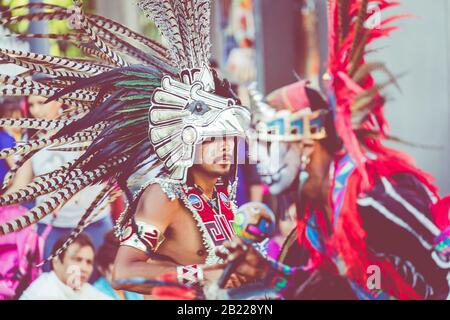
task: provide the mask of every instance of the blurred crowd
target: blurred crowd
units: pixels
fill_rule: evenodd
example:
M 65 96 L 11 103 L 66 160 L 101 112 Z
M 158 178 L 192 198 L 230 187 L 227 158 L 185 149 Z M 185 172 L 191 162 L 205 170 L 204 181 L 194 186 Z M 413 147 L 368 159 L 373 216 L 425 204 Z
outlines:
M 140 297 L 132 294 L 116 292 L 109 285 L 111 268 L 118 248 L 118 244 L 112 232 L 113 220 L 124 204 L 120 197 L 112 203 L 105 202 L 101 210 L 87 228 L 55 259 L 46 262 L 38 267 L 39 263 L 50 256 L 65 243 L 68 237 L 93 200 L 98 196 L 101 186 L 93 186 L 77 195 L 67 204 L 50 217 L 41 221 L 36 227 L 30 227 L 20 232 L 0 238 L 0 298 L 7 299 L 14 298 L 29 299 L 38 298 L 39 292 L 44 292 L 55 298 L 96 298 L 135 299 Z M 45 149 L 37 153 L 30 159 L 15 159 L 9 158 L 0 160 L 0 176 L 3 186 L 1 195 L 6 195 L 25 187 L 34 177 L 42 175 L 75 159 L 80 153 L 75 151 Z M 0 103 L 0 118 L 14 119 L 25 117 L 48 119 L 56 119 L 65 107 L 58 102 L 46 103 L 46 98 L 30 95 L 26 101 L 13 97 L 4 97 Z M 53 132 L 35 132 L 27 130 L 14 130 L 5 127 L 0 129 L 0 145 L 2 149 L 14 147 L 39 135 L 49 135 Z M 25 211 L 46 200 L 48 196 L 41 196 L 33 203 L 0 207 L 0 220 L 4 222 L 18 217 Z M 7 175 L 10 170 L 14 170 L 17 163 L 26 160 L 24 167 L 10 180 Z M 43 286 L 47 289 L 43 291 L 36 289 Z M 67 277 L 73 277 L 73 281 L 68 281 Z

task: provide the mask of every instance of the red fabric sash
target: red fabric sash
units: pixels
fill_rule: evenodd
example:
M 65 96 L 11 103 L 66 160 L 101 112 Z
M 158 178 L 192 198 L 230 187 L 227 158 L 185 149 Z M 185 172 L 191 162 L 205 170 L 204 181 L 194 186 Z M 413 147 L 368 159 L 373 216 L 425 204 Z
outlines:
M 224 187 L 217 187 L 217 194 L 219 198 L 220 207 L 220 211 L 216 212 L 212 209 L 208 203 L 201 195 L 200 191 L 194 188 L 183 188 L 183 191 L 187 198 L 187 200 L 190 204 L 197 212 L 202 224 L 203 224 L 213 245 L 216 247 L 221 245 L 225 242 L 231 240 L 236 236 L 232 226 L 234 218 L 231 201 L 229 199 L 227 189 Z

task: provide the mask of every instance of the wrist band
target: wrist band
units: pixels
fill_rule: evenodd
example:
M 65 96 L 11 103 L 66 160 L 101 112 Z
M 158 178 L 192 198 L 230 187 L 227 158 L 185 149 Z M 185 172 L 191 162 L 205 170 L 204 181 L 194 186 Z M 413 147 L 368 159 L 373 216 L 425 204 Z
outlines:
M 203 282 L 204 278 L 203 274 L 203 270 L 200 266 L 196 265 L 190 265 L 186 266 L 178 266 L 177 269 L 177 279 L 179 284 L 184 285 L 197 286 L 201 284 Z

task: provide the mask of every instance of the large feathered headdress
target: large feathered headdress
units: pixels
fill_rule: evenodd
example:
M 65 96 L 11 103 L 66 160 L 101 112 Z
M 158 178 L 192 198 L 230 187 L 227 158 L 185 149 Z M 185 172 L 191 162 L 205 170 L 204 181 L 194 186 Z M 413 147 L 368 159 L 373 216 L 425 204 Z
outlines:
M 231 135 L 238 135 L 245 136 L 244 122 L 249 124 L 250 113 L 241 107 L 236 105 L 237 102 L 229 92 L 224 98 L 212 93 L 216 91 L 215 77 L 208 66 L 210 57 L 210 0 L 172 0 L 166 1 L 142 0 L 137 3 L 147 16 L 154 21 L 170 45 L 169 51 L 172 60 L 180 71 L 180 79 L 176 80 L 169 76 L 163 78 L 161 87 L 156 90 L 153 96 L 150 111 L 150 140 L 155 149 L 157 156 L 171 172 L 170 177 L 174 180 L 186 180 L 187 169 L 193 165 L 195 146 L 208 137 Z M 228 85 L 226 90 L 231 91 Z
M 43 37 L 72 42 L 89 56 L 80 60 L 22 52 L 0 48 L 0 60 L 27 68 L 27 73 L 16 77 L 0 76 L 0 81 L 10 86 L 0 94 L 18 96 L 37 95 L 60 101 L 67 106 L 60 119 L 49 121 L 38 119 L 0 119 L 0 125 L 39 130 L 60 130 L 49 138 L 32 140 L 12 148 L 0 151 L 0 158 L 21 154 L 21 159 L 6 177 L 5 187 L 19 168 L 39 150 L 49 147 L 60 150 L 83 150 L 82 157 L 47 174 L 37 177 L 25 188 L 14 193 L 0 197 L 0 205 L 8 205 L 30 200 L 49 193 L 48 200 L 31 210 L 25 215 L 0 226 L 0 235 L 18 231 L 37 222 L 65 203 L 75 194 L 87 186 L 101 182 L 106 184 L 104 190 L 89 208 L 72 235 L 72 239 L 86 227 L 105 197 L 116 193 L 118 184 L 128 198 L 129 206 L 119 219 L 119 224 L 125 223 L 132 215 L 135 197 L 128 189 L 128 178 L 142 168 L 162 168 L 174 181 L 185 181 L 187 169 L 193 164 L 195 146 L 208 137 L 228 135 L 244 135 L 249 121 L 249 112 L 239 105 L 227 81 L 221 81 L 209 67 L 210 47 L 210 0 L 142 0 L 137 4 L 157 25 L 168 43 L 168 49 L 112 20 L 82 12 L 81 1 L 75 1 L 73 10 L 50 4 L 30 4 L 23 7 L 39 11 L 18 16 L 11 16 L 10 12 L 3 12 L 0 18 L 3 24 L 39 20 L 76 20 L 77 30 L 72 33 L 62 35 L 23 34 L 21 38 Z M 39 80 L 27 78 L 29 74 L 45 74 Z
M 383 88 L 395 82 L 394 78 L 382 63 L 366 62 L 366 55 L 369 51 L 368 46 L 376 39 L 389 36 L 391 32 L 397 28 L 388 24 L 406 15 L 389 16 L 383 19 L 386 9 L 397 6 L 398 2 L 387 0 L 329 0 L 328 33 L 328 72 L 325 76 L 328 88 L 329 100 L 334 113 L 336 130 L 345 147 L 357 164 L 364 177 L 367 178 L 364 167 L 365 157 L 355 132 L 359 130 L 367 130 L 381 138 L 385 137 L 387 124 L 384 114 L 384 107 L 385 99 L 380 93 Z M 385 83 L 376 84 L 372 72 L 381 71 L 389 77 Z

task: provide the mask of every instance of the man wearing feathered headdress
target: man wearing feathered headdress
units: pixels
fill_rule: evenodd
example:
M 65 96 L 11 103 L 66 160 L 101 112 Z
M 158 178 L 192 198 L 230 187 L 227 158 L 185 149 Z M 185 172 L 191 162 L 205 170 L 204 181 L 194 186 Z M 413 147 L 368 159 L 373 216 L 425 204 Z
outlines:
M 67 202 L 78 192 L 91 185 L 104 184 L 103 190 L 92 203 L 67 241 L 54 255 L 59 255 L 86 227 L 98 213 L 99 205 L 119 189 L 127 196 L 128 206 L 117 221 L 116 232 L 121 241 L 115 269 L 116 280 L 140 278 L 153 280 L 170 271 L 181 285 L 200 286 L 218 277 L 221 271 L 204 269 L 200 265 L 213 265 L 221 262 L 214 251 L 234 235 L 232 226 L 234 208 L 237 137 L 244 137 L 250 121 L 250 112 L 240 104 L 226 80 L 222 80 L 209 68 L 210 50 L 210 0 L 140 0 L 137 5 L 155 22 L 168 44 L 167 48 L 109 19 L 83 12 L 81 1 L 76 0 L 74 10 L 69 11 L 57 5 L 29 4 L 30 8 L 45 10 L 3 19 L 4 24 L 27 20 L 47 20 L 56 19 L 77 21 L 77 32 L 63 35 L 26 35 L 30 37 L 48 37 L 73 42 L 90 57 L 82 60 L 34 54 L 0 48 L 0 58 L 28 69 L 31 74 L 42 73 L 48 76 L 40 80 L 3 76 L 0 80 L 10 86 L 2 91 L 4 95 L 40 95 L 63 103 L 68 107 L 58 120 L 30 119 L 0 119 L 1 125 L 41 130 L 58 130 L 50 137 L 33 140 L 16 147 L 0 151 L 0 159 L 19 153 L 22 157 L 10 173 L 10 180 L 20 167 L 39 150 L 49 147 L 83 152 L 79 158 L 35 179 L 26 187 L 0 199 L 2 205 L 31 200 L 48 193 L 48 200 L 31 209 L 26 215 L 0 225 L 0 236 L 20 230 L 39 221 Z M 137 283 L 123 281 L 115 285 L 139 290 Z

